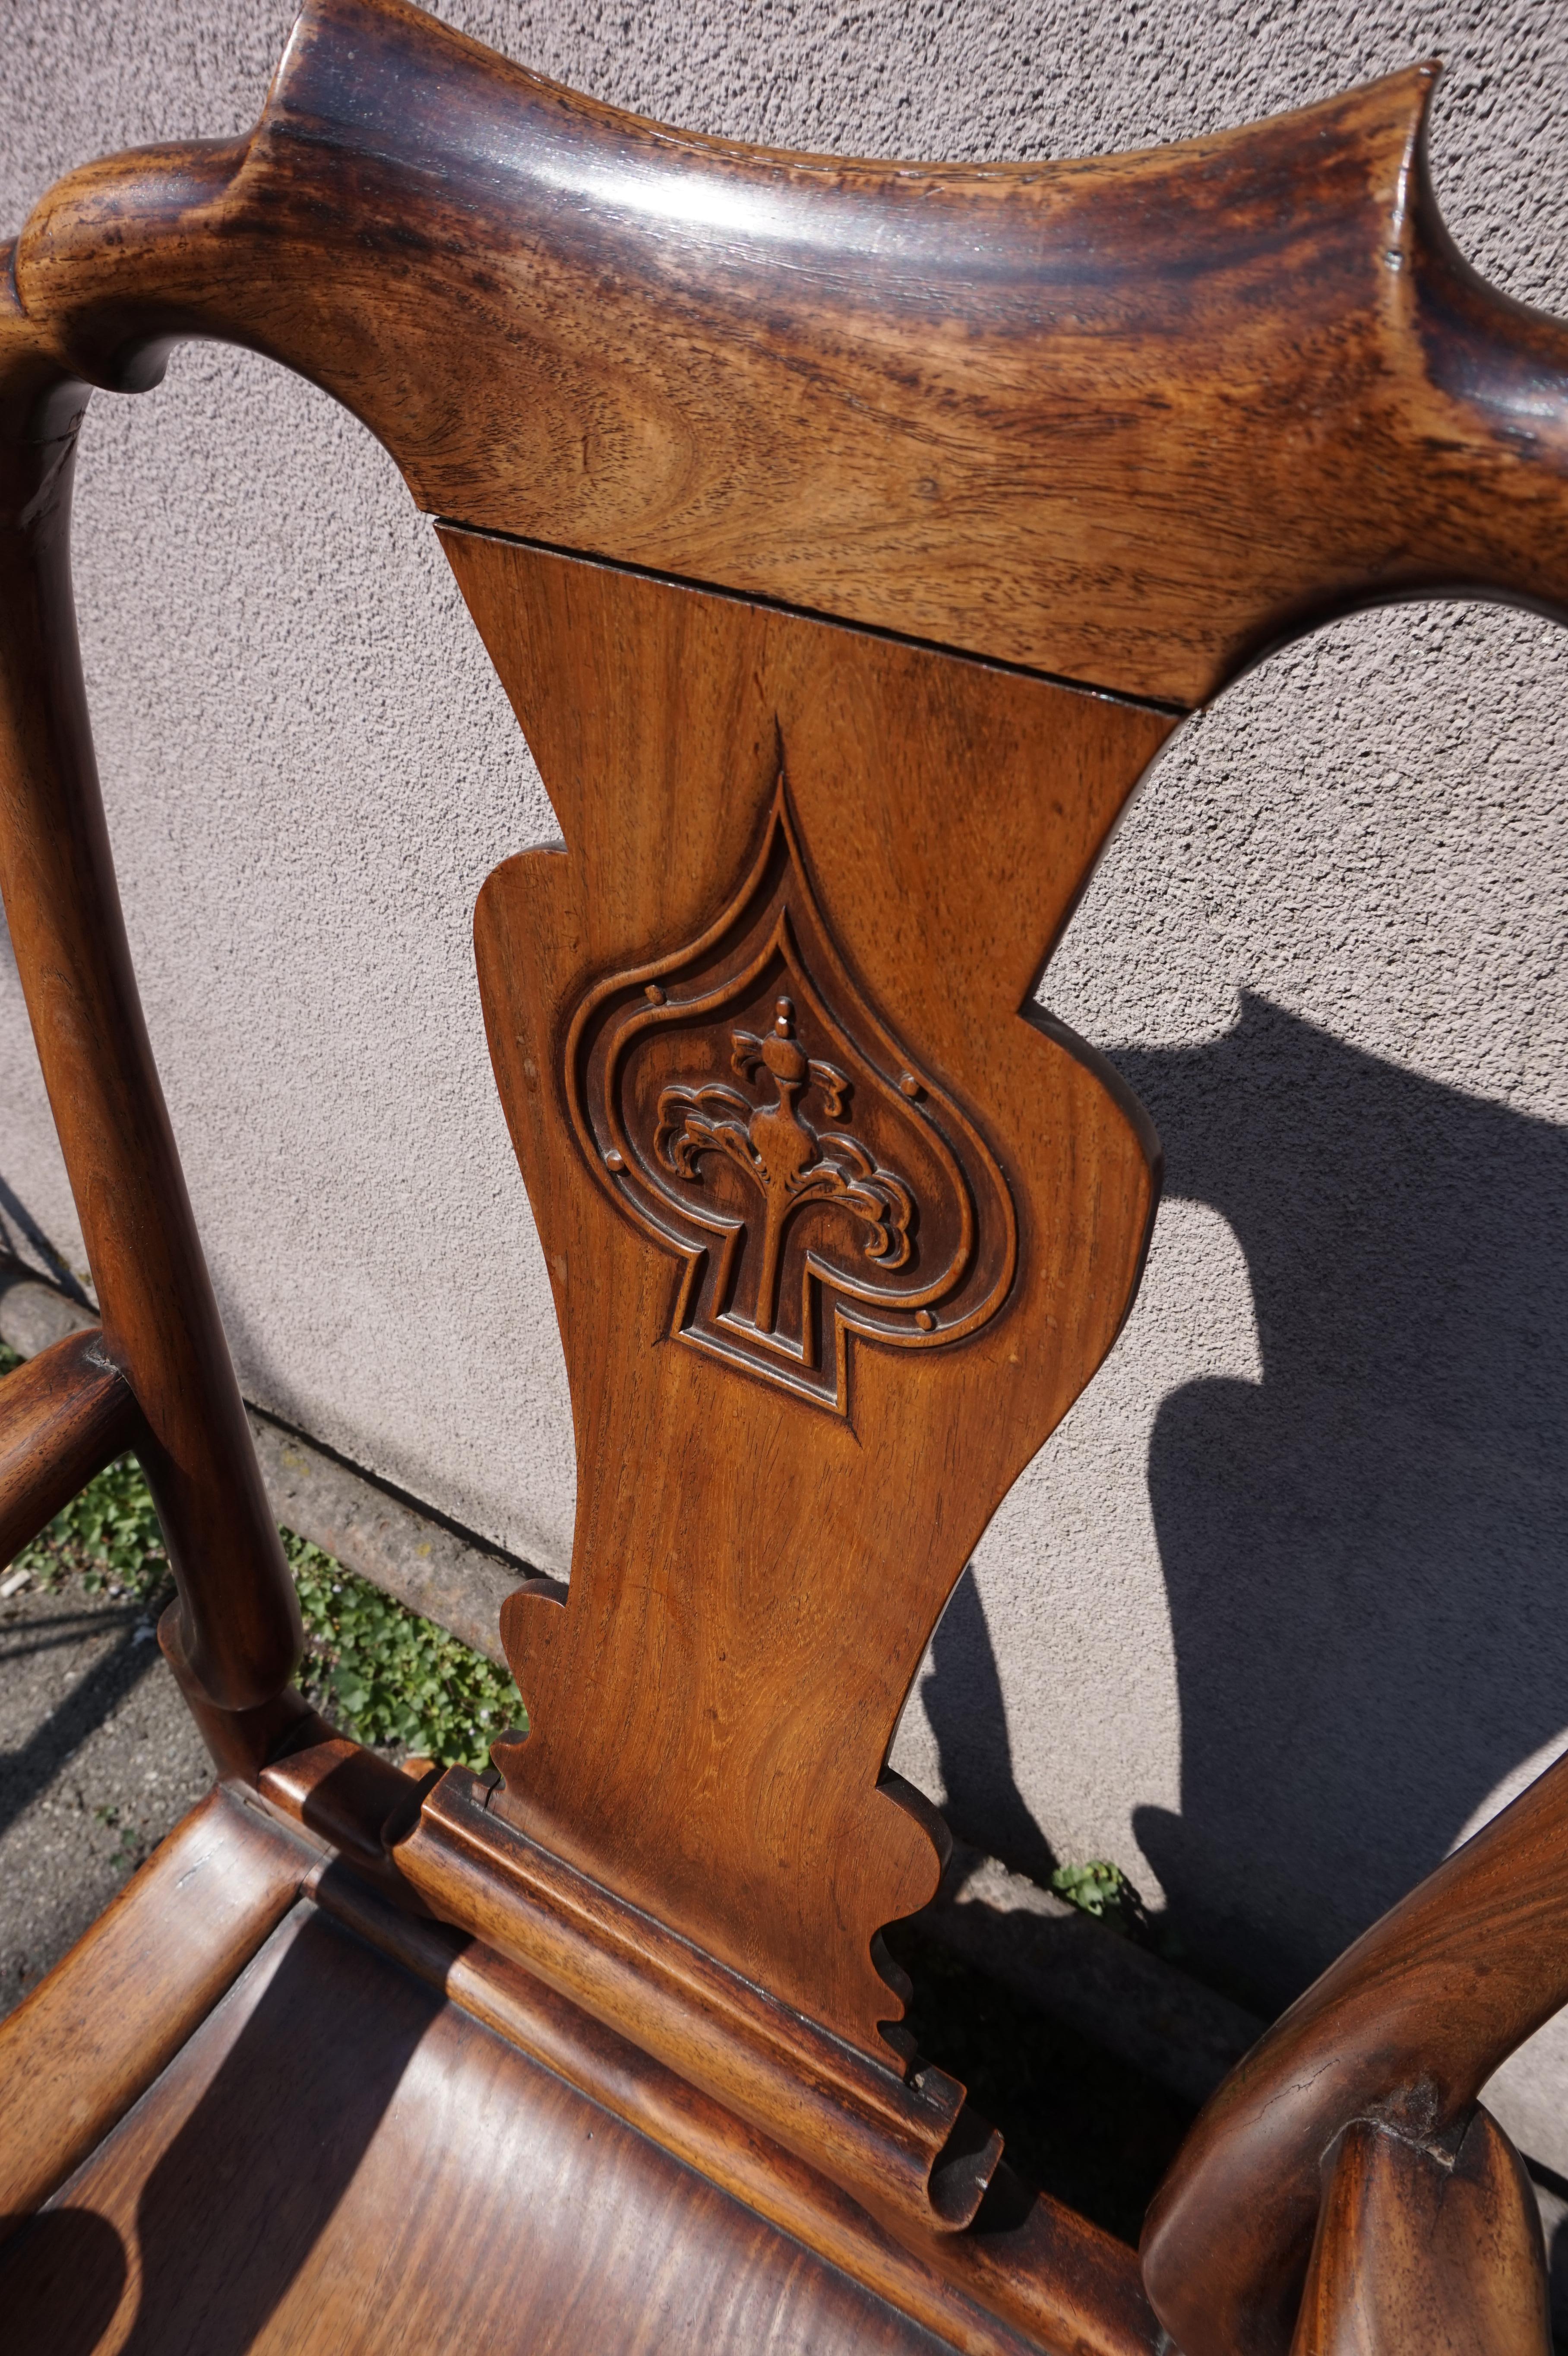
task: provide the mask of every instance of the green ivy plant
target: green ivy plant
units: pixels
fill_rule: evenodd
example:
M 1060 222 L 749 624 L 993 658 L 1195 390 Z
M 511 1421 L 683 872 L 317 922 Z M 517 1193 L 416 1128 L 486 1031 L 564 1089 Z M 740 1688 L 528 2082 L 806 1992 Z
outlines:
M 463 1763 L 480 1771 L 488 1764 L 489 1743 L 507 1727 L 526 1725 L 522 1706 L 511 1676 L 446 1632 L 398 1603 L 318 1547 L 285 1530 L 283 1542 L 294 1576 L 310 1644 L 301 1686 L 332 1720 L 358 1741 L 426 1754 L 442 1763 Z
M 511 1676 L 440 1627 L 397 1602 L 304 1538 L 281 1529 L 282 1541 L 296 1583 L 306 1634 L 306 1650 L 298 1678 L 302 1689 L 344 1732 L 367 1744 L 483 1770 L 488 1763 L 489 1744 L 505 1727 L 526 1728 L 526 1716 Z M 51 1590 L 68 1575 L 79 1576 L 90 1592 L 110 1589 L 152 1606 L 162 1601 L 171 1580 L 157 1515 L 138 1462 L 127 1453 L 98 1474 L 16 1558 L 39 1587 Z M 22 1362 L 0 1344 L 0 1378 Z
M 55 1585 L 62 1572 L 76 1571 L 91 1593 L 112 1585 L 140 1601 L 150 1601 L 166 1583 L 169 1574 L 161 1529 L 138 1462 L 129 1453 L 114 1461 L 69 1502 L 17 1560 L 45 1588 Z
M 1050 1889 L 1079 1909 L 1126 1935 L 1140 1938 L 1147 1935 L 1148 1925 L 1140 1894 L 1120 1868 L 1108 1860 L 1092 1860 L 1080 1865 L 1061 1867 L 1051 1874 Z

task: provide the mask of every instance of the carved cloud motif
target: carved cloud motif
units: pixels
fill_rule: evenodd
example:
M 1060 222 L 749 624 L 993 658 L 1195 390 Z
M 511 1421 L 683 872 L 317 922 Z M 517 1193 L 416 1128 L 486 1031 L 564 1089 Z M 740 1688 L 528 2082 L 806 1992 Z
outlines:
M 815 903 L 782 778 L 763 850 L 735 900 L 697 942 L 657 962 L 602 980 L 587 993 L 570 1029 L 566 1079 L 579 1141 L 625 1215 L 685 1263 L 670 1323 L 674 1335 L 813 1402 L 848 1413 L 848 1333 L 905 1346 L 934 1346 L 972 1332 L 999 1308 L 1011 1282 L 1017 1253 L 1013 1205 L 999 1166 L 973 1123 L 931 1078 L 914 1069 L 850 978 Z

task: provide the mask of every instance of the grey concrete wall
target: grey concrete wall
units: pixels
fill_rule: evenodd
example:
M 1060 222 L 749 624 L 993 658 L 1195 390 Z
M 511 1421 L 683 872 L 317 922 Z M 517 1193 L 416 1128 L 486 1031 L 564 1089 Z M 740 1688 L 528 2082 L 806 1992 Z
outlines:
M 1357 619 L 1281 653 L 1181 732 L 1122 830 L 1046 982 L 1047 1001 L 1120 1062 L 1165 1134 L 1169 1184 L 1142 1299 L 1114 1360 L 1001 1511 L 943 1628 L 901 1729 L 897 1758 L 978 1844 L 1024 1867 L 1109 1854 L 1254 2003 L 1283 1999 L 1482 1816 L 1522 1763 L 1568 1740 L 1563 1438 L 1568 1398 L 1565 635 L 1506 610 L 1430 606 Z M 110 812 L 152 1028 L 243 1383 L 251 1398 L 491 1539 L 553 1569 L 567 1561 L 573 1496 L 569 1412 L 540 1260 L 486 1066 L 468 944 L 472 899 L 493 862 L 553 829 L 534 771 L 428 533 L 379 450 L 325 399 L 246 356 L 187 349 L 153 399 L 96 403 L 85 434 L 78 539 L 82 631 Z M 1435 50 L 1450 61 L 1435 112 L 1435 172 L 1460 246 L 1509 291 L 1568 312 L 1568 14 L 1556 0 L 816 0 L 626 11 L 450 0 L 443 12 L 515 56 L 621 104 L 744 139 L 908 154 L 1062 155 L 1176 137 L 1296 104 Z M 13 226 L 59 169 L 121 144 L 245 125 L 288 27 L 288 0 L 81 0 L 14 17 L 0 53 L 0 220 Z M 0 970 L 0 1223 L 24 1254 L 80 1255 L 14 982 Z M 1538 2053 L 1519 2067 L 1542 2116 L 1533 2147 L 1568 2169 L 1568 2131 Z

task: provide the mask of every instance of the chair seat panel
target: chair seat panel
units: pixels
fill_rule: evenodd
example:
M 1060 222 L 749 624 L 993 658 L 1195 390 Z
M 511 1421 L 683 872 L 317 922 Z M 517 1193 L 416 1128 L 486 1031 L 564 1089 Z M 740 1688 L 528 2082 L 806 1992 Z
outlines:
M 97 2145 L 173 2057 L 289 1910 L 316 1857 L 301 1842 L 224 1791 L 215 1791 L 183 1820 L 89 1931 L 0 2027 L 0 2217 L 16 2218 L 37 2207 Z
M 694 2349 L 739 2351 L 935 2351 L 941 2343 L 611 2116 L 305 1901 L 300 1901 L 144 2097 L 0 2257 L 0 2302 L 17 2356 L 102 2356 L 131 2348 L 146 2356 L 329 2355 L 510 2351 Z

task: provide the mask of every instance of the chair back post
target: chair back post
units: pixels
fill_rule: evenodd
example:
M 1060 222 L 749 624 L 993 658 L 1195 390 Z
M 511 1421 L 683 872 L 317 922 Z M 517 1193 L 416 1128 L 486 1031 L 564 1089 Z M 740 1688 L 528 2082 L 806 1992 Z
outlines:
M 10 935 L 103 1320 L 102 1355 L 123 1373 L 140 1411 L 135 1444 L 154 1493 L 179 1595 L 165 1639 L 187 1689 L 219 1714 L 272 1706 L 287 1687 L 303 1644 L 298 1606 L 263 1487 L 148 1039 L 126 940 L 84 697 L 69 577 L 69 533 L 75 439 L 88 397 L 6 293 L 0 318 L 0 883 Z

